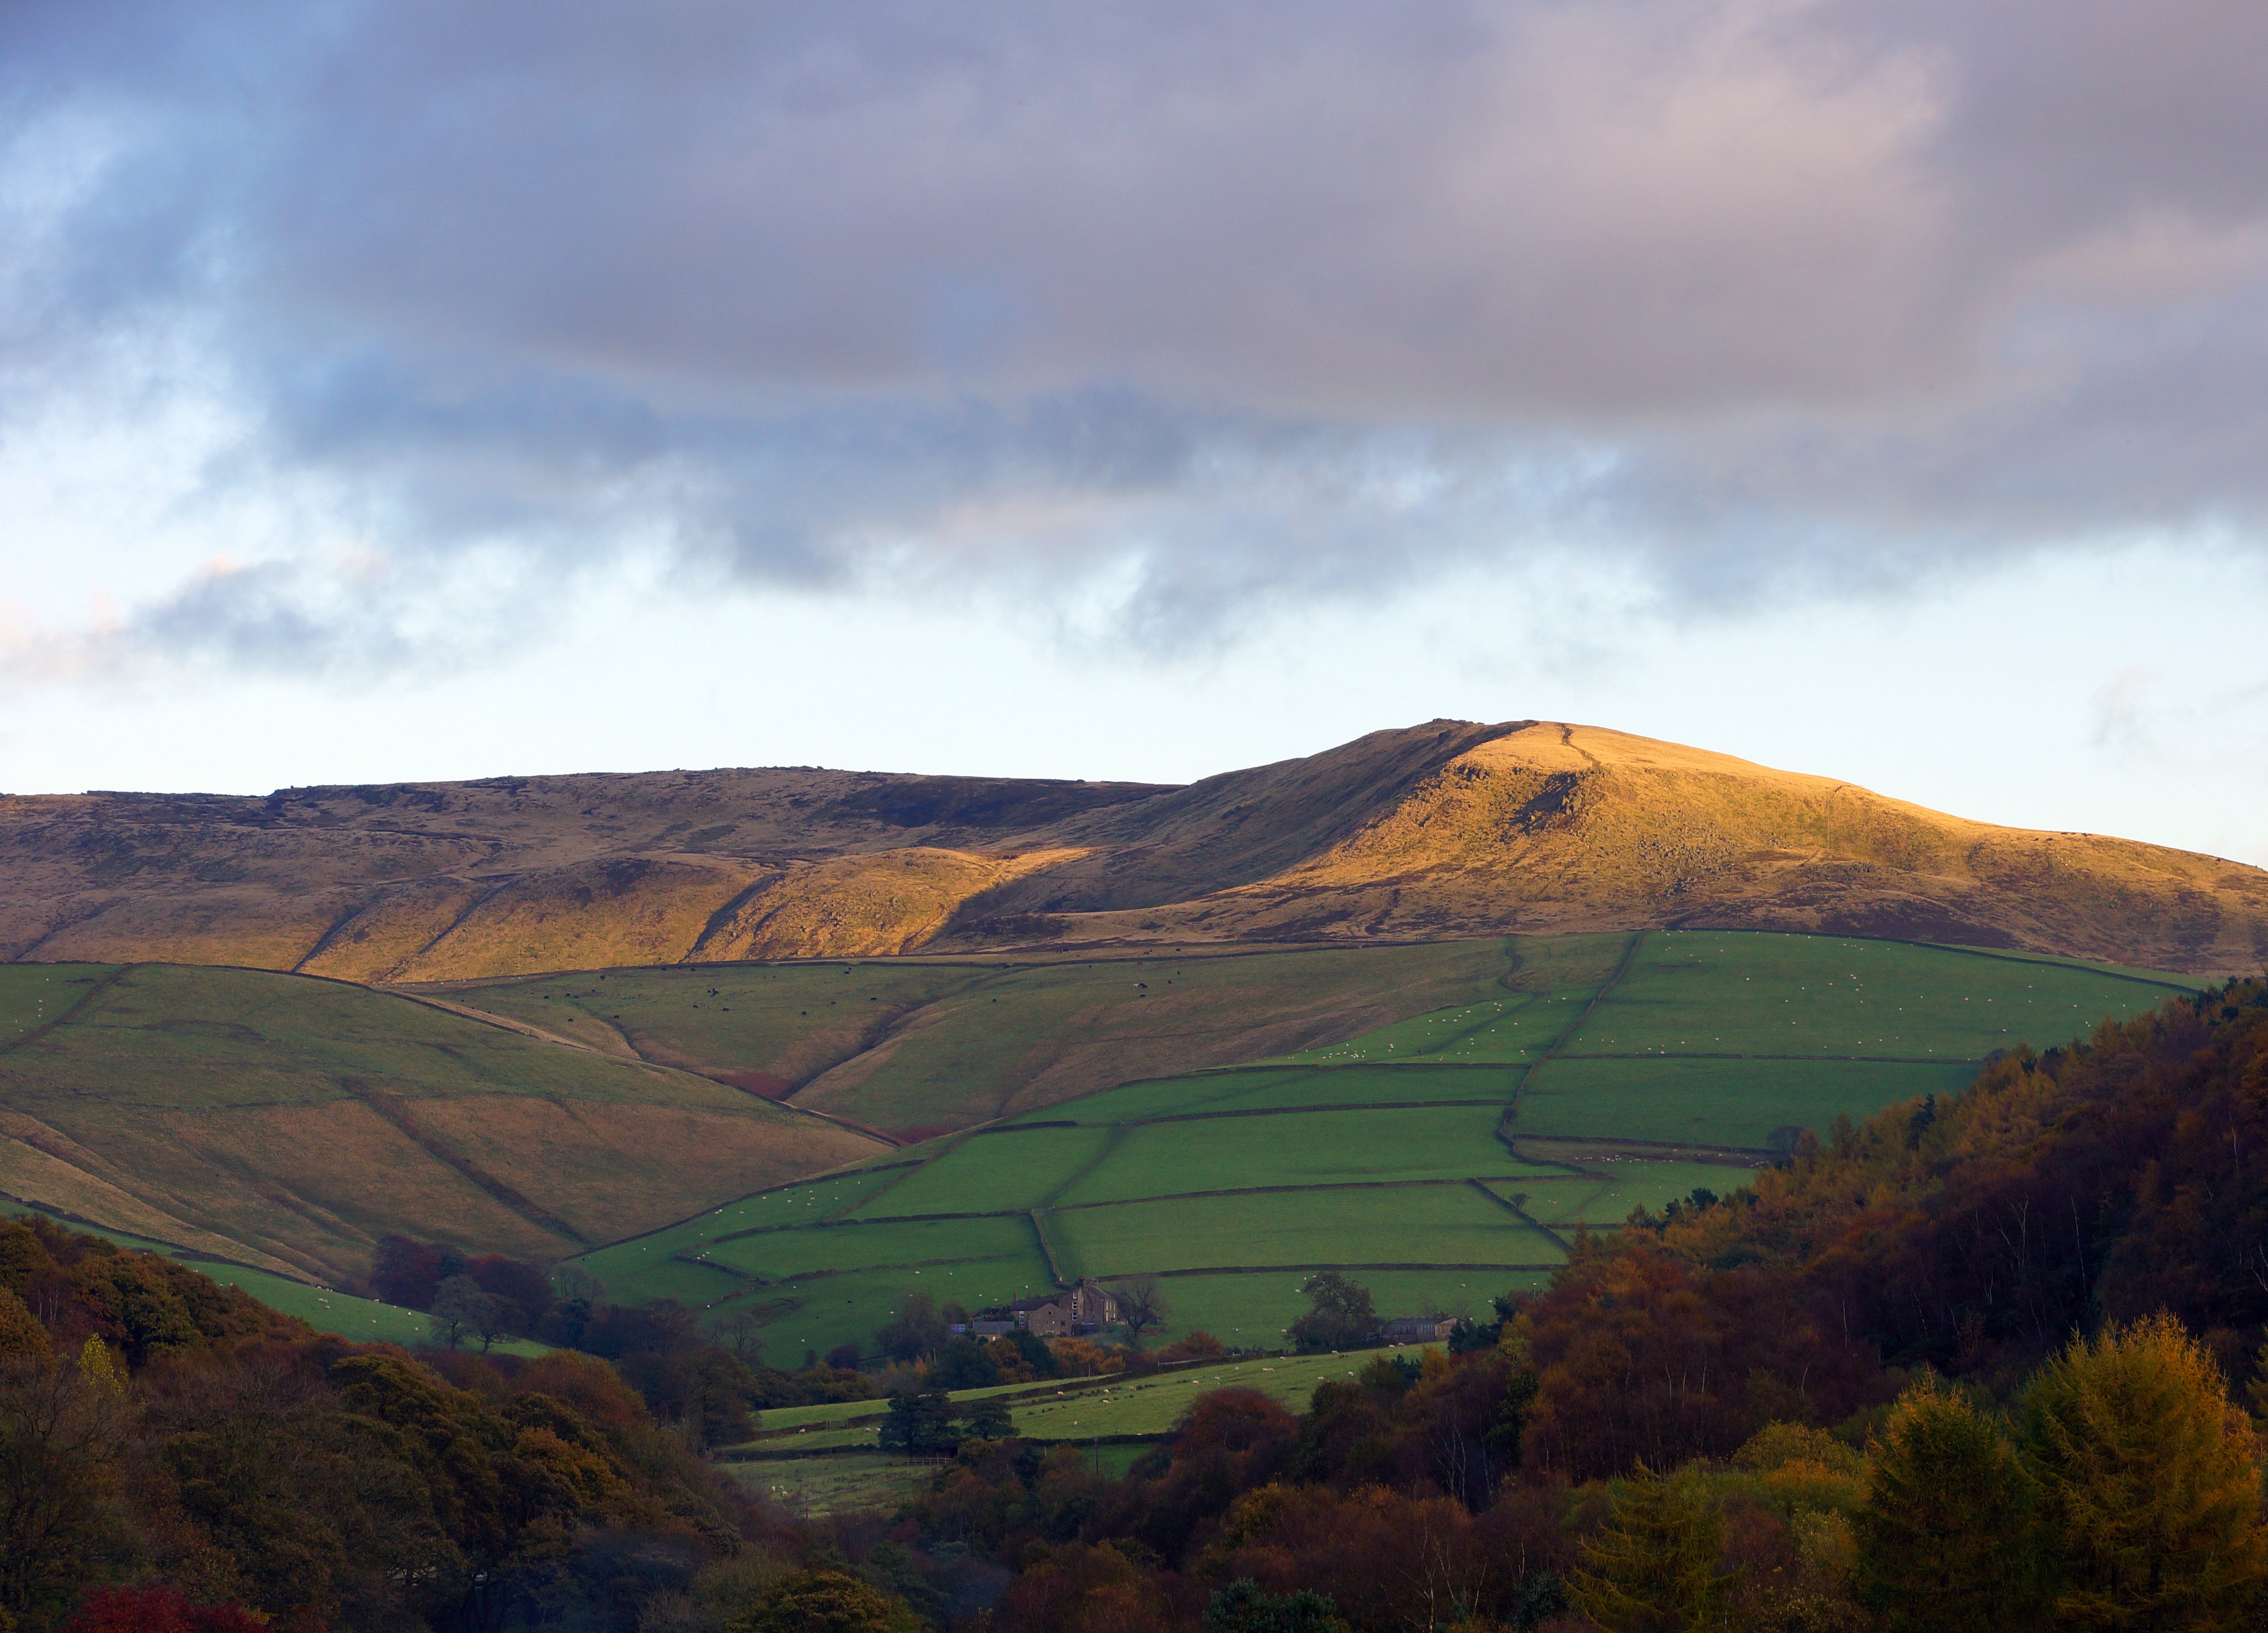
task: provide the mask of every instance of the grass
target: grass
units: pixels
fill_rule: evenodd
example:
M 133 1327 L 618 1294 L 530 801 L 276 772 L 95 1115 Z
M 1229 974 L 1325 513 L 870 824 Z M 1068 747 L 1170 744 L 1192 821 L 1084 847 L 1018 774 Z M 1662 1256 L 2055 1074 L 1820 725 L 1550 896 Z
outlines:
M 451 1001 L 503 1013 L 560 1033 L 596 1041 L 603 1030 L 644 1057 L 795 1092 L 796 1103 L 893 1133 L 947 1129 L 1050 1106 L 1123 1083 L 1275 1056 L 1440 1007 L 1502 993 L 1516 971 L 1501 938 L 1433 945 L 1249 952 L 1212 948 L 1184 954 L 1035 960 L 844 960 L 799 966 L 711 966 L 690 969 L 620 970 L 434 988 Z
M 1860 1119 L 1891 1103 L 1928 1093 L 1955 1094 L 1976 1074 L 1974 1065 L 1837 1063 L 1831 1070 L 1810 1062 L 1679 1059 L 1625 1060 L 1565 1056 L 1550 1062 L 1532 1075 L 1511 1128 L 1515 1134 L 1765 1149 L 1774 1130 L 1790 1125 L 1825 1131 L 1840 1114 Z
M 959 1142 L 855 1210 L 860 1217 L 1027 1210 L 1040 1205 L 1103 1151 L 1113 1136 L 1108 1128 L 1086 1127 L 1065 1129 L 1039 1128 L 1008 1134 L 980 1135 Z
M 1137 1200 L 1167 1195 L 1254 1188 L 1466 1178 L 1476 1173 L 1511 1173 L 1527 1169 L 1494 1135 L 1503 1110 L 1496 1104 L 1311 1112 L 1152 1123 L 1130 1129 L 1094 1168 L 1073 1181 L 1056 1201 L 1059 1207 Z
M 770 1231 L 719 1240 L 705 1249 L 704 1256 L 714 1262 L 770 1281 L 819 1272 L 870 1269 L 887 1265 L 917 1267 L 933 1262 L 968 1260 L 1020 1259 L 1036 1249 L 1029 1219 L 1020 1212 L 987 1217 L 925 1222 L 851 1222 L 806 1230 Z
M 1523 1064 L 1541 1058 L 1580 1015 L 1597 988 L 1579 988 L 1543 993 L 1524 994 L 1418 1017 L 1336 1046 L 1293 1057 L 1322 1064 L 1363 1063 L 1386 1067 L 1414 1062 Z
M 1268 1271 L 1244 1275 L 1185 1275 L 1165 1277 L 1161 1285 L 1172 1313 L 1164 1332 L 1168 1338 L 1195 1329 L 1207 1331 L 1233 1347 L 1284 1345 L 1290 1324 L 1309 1309 L 1309 1300 L 1299 1291 L 1308 1273 L 1295 1271 Z M 1365 1269 L 1353 1277 L 1371 1291 L 1377 1313 L 1384 1319 L 1441 1312 L 1483 1320 L 1492 1319 L 1489 1299 L 1513 1289 L 1537 1291 L 1548 1283 L 1548 1272 Z
M 1492 1182 L 1490 1188 L 1513 1202 L 1541 1224 L 1571 1232 L 1580 1223 L 1594 1228 L 1621 1225 L 1635 1207 L 1660 1214 L 1669 1202 L 1683 1199 L 1697 1188 L 1722 1196 L 1747 1183 L 1749 1171 L 1724 1166 L 1609 1156 L 1586 1160 L 1587 1173 L 1539 1182 L 1527 1180 Z
M 855 1343 L 871 1351 L 874 1330 L 889 1320 L 908 1291 L 925 1291 L 940 1303 L 956 1302 L 971 1310 L 1021 1298 L 1043 1296 L 1054 1290 L 1044 1262 L 1035 1251 L 1027 1256 L 927 1265 L 917 1275 L 899 1267 L 789 1279 L 747 1290 L 715 1309 L 718 1315 L 737 1309 L 754 1310 L 767 1319 L 763 1332 L 768 1354 L 777 1364 L 796 1365 L 806 1351 L 820 1355 L 842 1343 Z
M 1312 1356 L 1265 1355 L 1224 1358 L 1202 1366 L 1179 1367 L 1143 1376 L 1026 1382 L 949 1392 L 956 1403 L 1001 1396 L 1008 1401 L 1020 1438 L 1070 1440 L 1090 1435 L 1165 1436 L 1202 1395 L 1225 1388 L 1255 1389 L 1296 1412 L 1303 1411 L 1317 1382 L 1351 1377 L 1380 1356 L 1418 1356 L 1423 1347 L 1404 1345 L 1355 1352 Z M 726 1450 L 727 1454 L 775 1449 L 783 1453 L 806 1453 L 869 1438 L 888 1409 L 887 1401 L 871 1400 L 770 1410 L 759 1415 L 757 1439 Z
M 575 1262 L 579 1268 L 606 1281 L 638 1278 L 679 1254 L 701 1249 L 720 1236 L 747 1231 L 816 1224 L 850 1209 L 861 1199 L 902 1175 L 903 1166 L 892 1165 L 802 1181 L 738 1199 L 662 1229 L 585 1254 Z
M 1190 1198 L 1062 1210 L 1050 1219 L 1086 1275 L 1100 1276 L 1233 1266 L 1366 1264 L 1482 1264 L 1505 1267 L 1555 1263 L 1563 1256 L 1555 1244 L 1468 1185 L 1428 1185 Z
M 1276 1357 L 1218 1364 L 1185 1372 L 1179 1371 L 1016 1401 L 1012 1409 L 1016 1432 L 1023 1438 L 1075 1441 L 1082 1437 L 1130 1435 L 1165 1437 L 1203 1394 L 1226 1388 L 1254 1388 L 1295 1413 L 1303 1412 L 1316 1384 L 1328 1379 L 1349 1379 L 1380 1354 L 1418 1354 L 1416 1348 L 1311 1357 Z
M 11 1134 L 41 1153 L 40 1163 L 9 1164 L 7 1186 L 32 1199 L 200 1247 L 218 1238 L 319 1281 L 357 1279 L 379 1234 L 404 1229 L 482 1250 L 544 1259 L 665 1222 L 777 1178 L 875 1152 L 873 1141 L 703 1079 L 559 1046 L 349 984 L 269 973 L 207 967 L 133 966 L 98 988 L 62 1021 L 0 1046 L 0 1100 Z M 70 967 L 13 966 L 0 1003 L 31 988 L 88 982 L 99 973 Z
M 891 1511 L 929 1484 L 936 1471 L 934 1466 L 877 1453 L 857 1455 L 725 1464 L 725 1471 L 751 1494 L 799 1516 L 867 1510 Z
M 1094 1127 L 1226 1111 L 1277 1110 L 1329 1105 L 1388 1104 L 1448 1100 L 1508 1101 L 1520 1081 L 1520 1068 L 1503 1067 L 1410 1071 L 1386 1065 L 1246 1068 L 1212 1071 L 1181 1078 L 1133 1084 L 1017 1120 L 1023 1124 L 1064 1120 Z
M 573 972 L 437 989 L 451 1001 L 516 1019 L 579 1041 L 607 1041 L 650 1059 L 705 1073 L 764 1072 L 797 1081 L 858 1053 L 887 1017 L 926 1006 L 991 975 L 983 965 L 901 965 L 854 960 L 825 963 Z
M 1627 976 L 1602 999 L 1565 1051 L 1570 1054 L 1699 1053 L 1769 1054 L 1811 1059 L 1890 1056 L 1975 1062 L 1992 1050 L 2027 1041 L 2043 1047 L 2091 1031 L 2105 1016 L 2124 1016 L 2197 987 L 2196 980 L 2176 975 L 2110 975 L 2090 968 L 1900 943 L 1782 934 L 1672 931 L 1648 935 Z
M 5 1048 L 47 1023 L 58 1019 L 119 966 L 90 964 L 0 964 L 0 1048 Z

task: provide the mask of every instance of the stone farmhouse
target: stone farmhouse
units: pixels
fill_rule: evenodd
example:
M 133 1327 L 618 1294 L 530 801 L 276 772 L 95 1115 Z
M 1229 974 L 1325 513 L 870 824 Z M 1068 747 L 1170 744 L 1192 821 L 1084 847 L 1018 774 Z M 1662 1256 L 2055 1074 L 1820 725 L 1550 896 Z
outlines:
M 1119 1321 L 1118 1302 L 1108 1291 L 1090 1281 L 1083 1281 L 1071 1289 L 1043 1298 L 1020 1300 L 1009 1306 L 1014 1324 L 1041 1337 L 1075 1335 L 1090 1333 Z
M 1380 1335 L 1388 1343 L 1428 1342 L 1443 1341 L 1449 1337 L 1456 1324 L 1454 1317 L 1428 1315 L 1398 1317 L 1387 1321 Z

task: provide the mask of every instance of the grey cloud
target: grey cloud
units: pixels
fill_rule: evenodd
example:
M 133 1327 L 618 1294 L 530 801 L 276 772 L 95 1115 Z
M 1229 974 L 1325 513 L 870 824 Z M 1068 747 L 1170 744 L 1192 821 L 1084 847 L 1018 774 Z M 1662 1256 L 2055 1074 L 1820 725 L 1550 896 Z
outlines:
M 1057 584 L 1116 573 L 1124 634 L 1146 642 L 1233 628 L 1240 608 L 1567 542 L 1630 550 L 1690 601 L 1734 601 L 1793 581 L 1862 587 L 1974 555 L 2157 528 L 2220 527 L 2256 548 L 2268 485 L 2268 102 L 2256 95 L 2268 13 L 2219 0 L 2014 0 L 1998 5 L 1853 0 L 1117 7 L 523 4 L 471 8 L 428 0 L 192 11 L 24 3 L 1 21 L 0 133 L 18 170 L 60 166 L 77 129 L 102 133 L 85 180 L 27 191 L 0 341 L 19 379 L 65 368 L 122 326 L 176 323 L 207 338 L 217 380 L 267 427 L 255 467 L 314 469 L 361 492 L 384 548 L 441 559 L 476 546 L 556 565 L 660 539 L 692 570 L 811 585 L 992 573 Z M 385 651 L 306 596 L 259 599 L 250 583 L 181 592 L 149 629 L 243 631 L 248 652 Z

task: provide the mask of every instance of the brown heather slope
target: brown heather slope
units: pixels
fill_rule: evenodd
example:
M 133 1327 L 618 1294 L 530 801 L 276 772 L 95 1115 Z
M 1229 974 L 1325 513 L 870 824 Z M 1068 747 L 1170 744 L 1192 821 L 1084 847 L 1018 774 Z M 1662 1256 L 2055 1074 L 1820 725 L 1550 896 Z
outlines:
M 2099 835 L 2034 833 L 1969 822 L 1839 783 L 1593 727 L 1529 721 L 1491 725 L 1438 721 L 1182 787 L 767 769 L 492 779 L 474 783 L 282 791 L 263 799 L 111 794 L 0 800 L 0 951 L 15 959 L 228 962 L 382 982 L 460 980 L 571 967 L 1151 943 L 1407 939 L 1681 925 L 1803 930 L 2017 948 L 2206 974 L 2257 970 L 2268 956 L 2268 873 L 2235 863 Z

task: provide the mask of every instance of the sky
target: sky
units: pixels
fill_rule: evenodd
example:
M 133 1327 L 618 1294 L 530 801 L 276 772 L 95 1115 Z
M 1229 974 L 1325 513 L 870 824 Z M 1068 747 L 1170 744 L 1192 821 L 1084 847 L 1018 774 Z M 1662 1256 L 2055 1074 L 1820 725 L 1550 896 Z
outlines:
M 1581 720 L 1817 772 L 1988 821 L 2126 835 L 2268 863 L 2268 10 L 2237 0 L 1503 0 L 1503 4 L 983 4 L 227 0 L 197 7 L 18 0 L 0 10 L 0 790 L 266 790 L 293 784 L 757 763 L 1178 782 L 1434 717 Z

